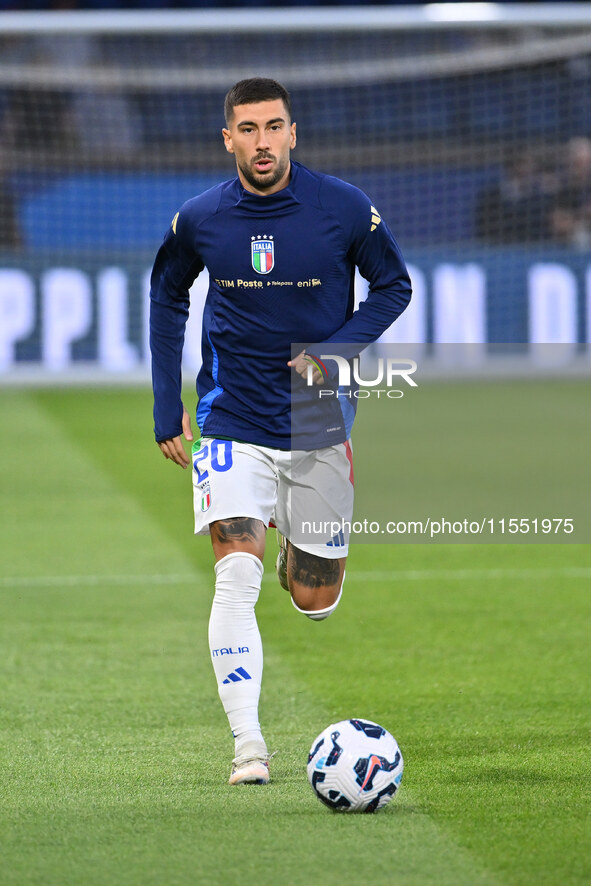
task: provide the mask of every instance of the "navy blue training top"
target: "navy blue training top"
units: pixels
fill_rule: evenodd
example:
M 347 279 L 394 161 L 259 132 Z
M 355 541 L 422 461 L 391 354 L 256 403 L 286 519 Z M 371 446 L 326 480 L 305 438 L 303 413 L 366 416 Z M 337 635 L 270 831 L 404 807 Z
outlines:
M 156 441 L 168 440 L 182 433 L 181 360 L 191 284 L 205 267 L 211 278 L 203 315 L 202 344 L 203 364 L 197 378 L 198 405 L 197 422 L 203 435 L 224 437 L 270 447 L 315 449 L 347 440 L 352 424 L 351 405 L 345 404 L 345 415 L 335 401 L 339 417 L 331 416 L 327 424 L 325 412 L 308 421 L 304 445 L 292 446 L 291 412 L 292 372 L 286 362 L 292 358 L 291 345 L 296 342 L 351 343 L 351 348 L 338 351 L 349 359 L 379 337 L 404 310 L 411 298 L 410 280 L 397 242 L 366 195 L 359 189 L 335 177 L 313 172 L 292 160 L 290 185 L 273 195 L 259 196 L 243 188 L 238 177 L 220 184 L 185 203 L 166 234 L 154 264 L 151 283 L 150 335 Z M 355 265 L 369 282 L 368 298 L 354 311 L 354 285 Z

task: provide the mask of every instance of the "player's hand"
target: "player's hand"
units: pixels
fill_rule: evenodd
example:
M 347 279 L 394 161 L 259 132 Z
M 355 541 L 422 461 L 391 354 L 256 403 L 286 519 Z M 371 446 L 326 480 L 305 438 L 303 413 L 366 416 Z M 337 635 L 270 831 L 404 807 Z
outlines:
M 304 350 L 297 357 L 289 361 L 287 365 L 291 367 L 301 376 L 306 379 L 311 366 L 313 370 L 312 375 L 312 379 L 315 384 L 320 384 L 324 381 L 322 374 Z
M 182 436 L 188 441 L 193 441 L 190 416 L 186 409 L 183 406 L 182 429 L 182 435 L 157 443 L 160 449 L 165 458 L 171 460 L 184 469 L 190 465 L 190 459 L 186 452 L 182 443 Z

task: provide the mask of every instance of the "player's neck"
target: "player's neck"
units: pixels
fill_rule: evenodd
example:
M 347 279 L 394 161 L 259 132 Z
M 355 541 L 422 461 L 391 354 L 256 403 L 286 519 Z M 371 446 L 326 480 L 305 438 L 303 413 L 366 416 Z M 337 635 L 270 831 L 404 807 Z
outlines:
M 285 173 L 277 183 L 269 188 L 259 189 L 252 185 L 243 175 L 240 169 L 238 169 L 238 176 L 242 185 L 245 190 L 258 196 L 270 196 L 284 189 L 289 185 L 291 177 L 291 160 Z

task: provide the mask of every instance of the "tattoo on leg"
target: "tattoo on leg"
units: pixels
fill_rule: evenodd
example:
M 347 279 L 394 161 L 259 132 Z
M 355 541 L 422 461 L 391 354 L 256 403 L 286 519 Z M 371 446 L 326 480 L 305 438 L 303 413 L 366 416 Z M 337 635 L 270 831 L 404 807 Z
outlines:
M 334 585 L 339 581 L 340 567 L 338 561 L 334 559 L 329 559 L 310 554 L 299 549 L 292 545 L 290 549 L 291 556 L 288 560 L 288 564 L 290 583 L 294 581 L 312 588 Z
M 215 541 L 222 544 L 235 541 L 256 543 L 260 537 L 262 529 L 264 529 L 263 523 L 258 519 L 246 517 L 239 517 L 216 521 L 210 525 L 210 531 Z

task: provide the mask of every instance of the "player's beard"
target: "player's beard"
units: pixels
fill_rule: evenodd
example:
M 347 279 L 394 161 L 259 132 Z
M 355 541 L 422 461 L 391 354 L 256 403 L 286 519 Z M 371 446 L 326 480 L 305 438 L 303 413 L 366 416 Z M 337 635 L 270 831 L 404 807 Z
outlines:
M 274 187 L 284 177 L 289 165 L 289 157 L 280 159 L 272 172 L 266 172 L 260 173 L 245 164 L 238 164 L 240 171 L 247 182 L 254 188 L 259 191 L 268 190 Z M 251 161 L 251 165 L 258 161 L 261 157 L 257 156 Z M 263 155 L 263 157 L 272 157 L 272 155 Z

